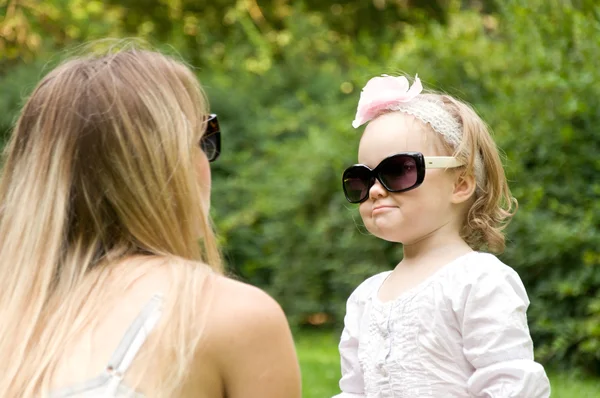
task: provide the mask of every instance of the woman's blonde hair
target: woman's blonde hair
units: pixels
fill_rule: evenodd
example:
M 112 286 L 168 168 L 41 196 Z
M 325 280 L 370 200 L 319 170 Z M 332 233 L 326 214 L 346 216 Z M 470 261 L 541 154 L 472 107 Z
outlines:
M 511 194 L 497 145 L 494 141 L 486 124 L 470 106 L 446 94 L 428 93 L 421 96 L 438 102 L 459 124 L 462 134 L 459 145 L 455 147 L 444 139 L 441 135 L 437 134 L 446 150 L 465 164 L 462 170 L 463 175 L 472 177 L 476 182 L 474 198 L 468 210 L 461 234 L 462 238 L 475 250 L 485 249 L 494 253 L 501 253 L 505 247 L 505 237 L 503 231 L 506 227 L 517 210 L 518 205 L 516 200 Z
M 221 261 L 206 209 L 201 205 L 205 187 L 199 186 L 192 154 L 205 130 L 208 105 L 196 76 L 182 63 L 156 52 L 129 45 L 124 48 L 81 56 L 65 62 L 43 78 L 26 102 L 6 147 L 0 185 L 0 356 L 5 365 L 0 376 L 0 397 L 27 397 L 47 394 L 58 355 L 81 330 L 97 321 L 92 316 L 104 303 L 102 284 L 107 280 L 112 264 L 129 256 L 158 256 L 171 265 L 182 264 L 185 274 L 177 279 L 177 294 L 162 314 L 168 321 L 159 342 L 171 370 L 154 381 L 156 396 L 170 396 L 184 377 L 199 336 L 187 332 L 199 289 L 206 287 L 207 274 L 221 271 Z M 158 349 L 157 341 L 149 350 Z

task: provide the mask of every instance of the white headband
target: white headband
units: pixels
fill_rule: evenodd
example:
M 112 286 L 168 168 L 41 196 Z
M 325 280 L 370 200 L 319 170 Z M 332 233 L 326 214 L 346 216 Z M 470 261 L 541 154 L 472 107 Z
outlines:
M 430 125 L 434 131 L 441 135 L 450 146 L 454 149 L 458 148 L 462 140 L 462 129 L 460 124 L 445 108 L 441 101 L 419 95 L 423 88 L 417 75 L 411 88 L 405 76 L 395 77 L 384 75 L 380 77 L 374 77 L 366 84 L 361 93 L 356 116 L 352 126 L 356 128 L 380 115 L 383 111 L 398 111 L 412 115 L 426 124 Z M 478 151 L 475 155 L 475 175 L 477 186 L 482 188 L 485 181 L 484 167 L 481 155 Z

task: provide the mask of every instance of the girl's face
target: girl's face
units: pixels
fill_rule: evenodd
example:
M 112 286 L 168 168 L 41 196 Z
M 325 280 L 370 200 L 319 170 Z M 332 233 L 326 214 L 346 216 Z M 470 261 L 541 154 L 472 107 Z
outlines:
M 424 182 L 418 187 L 409 191 L 397 193 L 390 193 L 377 180 L 370 190 L 368 199 L 360 204 L 359 210 L 366 228 L 374 235 L 384 240 L 406 244 L 416 243 L 452 225 L 458 216 L 458 209 L 451 203 L 456 174 L 452 169 L 426 169 Z M 439 138 L 421 122 L 410 115 L 400 112 L 392 112 L 381 115 L 368 124 L 361 139 L 359 146 L 358 161 L 373 169 L 386 157 L 402 152 L 420 152 L 426 156 L 448 156 L 435 148 Z

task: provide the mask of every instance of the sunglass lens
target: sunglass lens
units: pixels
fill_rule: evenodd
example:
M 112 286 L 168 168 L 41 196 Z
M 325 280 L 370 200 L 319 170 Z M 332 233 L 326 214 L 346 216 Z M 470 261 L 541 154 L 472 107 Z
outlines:
M 219 121 L 217 115 L 215 114 L 210 114 L 207 119 L 206 134 L 209 135 L 220 131 Z
M 417 184 L 418 178 L 417 164 L 416 159 L 411 156 L 405 155 L 398 155 L 393 157 L 386 159 L 384 164 L 383 164 L 378 167 L 379 177 L 388 190 L 393 191 L 402 191 L 407 190 L 413 187 Z
M 368 196 L 372 178 L 370 170 L 365 167 L 357 166 L 353 166 L 346 170 L 343 175 L 343 187 L 345 195 L 348 201 L 352 203 L 359 203 L 365 200 Z
M 220 132 L 215 132 L 203 136 L 200 142 L 200 146 L 205 153 L 207 157 L 210 162 L 215 161 L 218 157 L 220 153 Z

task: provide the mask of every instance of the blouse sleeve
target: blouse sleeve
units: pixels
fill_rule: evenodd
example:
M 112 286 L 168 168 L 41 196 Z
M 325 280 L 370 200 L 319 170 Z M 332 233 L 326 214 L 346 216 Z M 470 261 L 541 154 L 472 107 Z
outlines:
M 475 369 L 468 381 L 468 388 L 471 398 L 507 398 L 514 397 L 545 398 L 550 396 L 550 384 L 543 367 L 534 361 L 533 344 L 528 327 L 526 313 L 529 303 L 525 289 L 517 273 L 511 268 L 496 260 L 498 264 L 479 264 L 484 270 L 465 288 L 462 305 L 463 311 L 459 316 L 462 320 L 463 348 L 465 356 Z
M 361 286 L 359 286 L 352 294 L 347 301 L 346 308 L 346 314 L 344 320 L 344 326 L 339 345 L 339 349 L 341 360 L 341 368 L 342 376 L 339 383 L 342 393 L 332 398 L 365 398 L 363 374 L 361 368 L 358 357 L 358 348 L 361 319 L 364 311 L 364 301 L 360 297 Z

